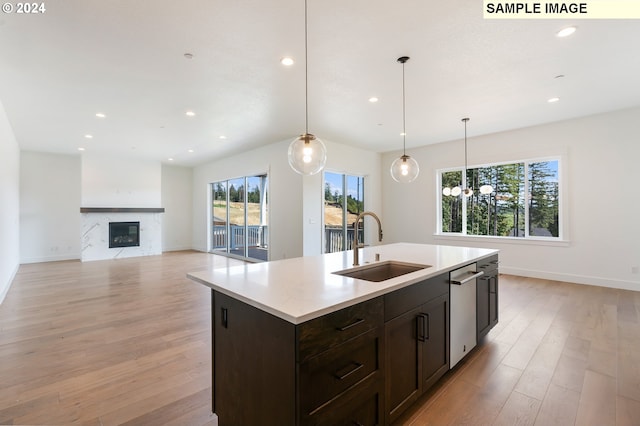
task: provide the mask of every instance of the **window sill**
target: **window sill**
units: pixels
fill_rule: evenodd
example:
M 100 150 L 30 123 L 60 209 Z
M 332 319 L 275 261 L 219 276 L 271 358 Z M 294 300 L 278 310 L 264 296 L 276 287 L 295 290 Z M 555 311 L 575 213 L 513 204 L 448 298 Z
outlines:
M 434 239 L 444 241 L 487 242 L 505 244 L 528 245 L 563 247 L 570 247 L 570 240 L 529 237 L 528 238 L 508 237 L 482 236 L 473 236 L 458 234 L 453 234 L 449 235 L 443 234 L 434 234 Z

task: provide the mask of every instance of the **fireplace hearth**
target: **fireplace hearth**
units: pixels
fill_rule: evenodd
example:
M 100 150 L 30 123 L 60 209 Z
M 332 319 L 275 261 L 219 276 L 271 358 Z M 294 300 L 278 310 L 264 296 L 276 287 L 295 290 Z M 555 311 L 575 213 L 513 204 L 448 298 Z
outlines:
M 140 246 L 140 222 L 109 222 L 109 248 L 134 247 Z

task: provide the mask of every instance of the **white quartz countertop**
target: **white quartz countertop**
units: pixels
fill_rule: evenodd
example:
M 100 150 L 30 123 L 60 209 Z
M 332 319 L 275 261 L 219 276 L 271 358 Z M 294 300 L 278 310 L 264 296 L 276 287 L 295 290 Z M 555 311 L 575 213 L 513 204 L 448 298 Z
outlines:
M 298 324 L 396 290 L 498 253 L 498 250 L 466 247 L 403 243 L 373 246 L 360 249 L 360 265 L 365 267 L 375 262 L 377 253 L 381 262 L 393 260 L 402 262 L 431 265 L 431 267 L 380 282 L 374 282 L 337 275 L 332 272 L 353 268 L 353 251 L 342 252 L 259 263 L 188 273 L 186 277 L 294 324 Z

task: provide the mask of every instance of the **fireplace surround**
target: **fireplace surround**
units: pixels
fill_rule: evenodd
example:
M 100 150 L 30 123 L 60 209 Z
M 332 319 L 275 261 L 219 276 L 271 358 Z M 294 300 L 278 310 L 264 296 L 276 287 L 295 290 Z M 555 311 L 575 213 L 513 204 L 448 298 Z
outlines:
M 88 261 L 114 259 L 130 257 L 156 255 L 162 253 L 162 216 L 165 208 L 82 207 L 81 206 L 82 226 L 82 240 L 81 261 Z M 122 224 L 119 237 L 114 238 L 112 224 Z M 137 240 L 136 242 L 134 229 L 130 227 L 137 223 Z

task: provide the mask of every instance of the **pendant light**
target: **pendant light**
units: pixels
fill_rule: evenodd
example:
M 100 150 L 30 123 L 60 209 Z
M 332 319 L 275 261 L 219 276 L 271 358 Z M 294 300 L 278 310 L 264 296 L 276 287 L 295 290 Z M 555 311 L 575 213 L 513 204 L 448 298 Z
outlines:
M 313 175 L 321 171 L 325 166 L 327 157 L 324 143 L 318 138 L 308 132 L 308 69 L 307 40 L 307 0 L 305 0 L 304 7 L 304 23 L 305 29 L 304 33 L 305 51 L 305 133 L 301 135 L 291 142 L 288 151 L 288 161 L 292 169 L 296 172 L 302 175 Z
M 419 167 L 417 161 L 406 154 L 406 120 L 405 81 L 405 63 L 410 59 L 408 56 L 404 56 L 397 59 L 398 62 L 402 64 L 402 89 L 403 111 L 403 155 L 395 160 L 392 164 L 390 170 L 391 175 L 394 180 L 401 183 L 409 183 L 415 180 L 419 173 Z
M 443 189 L 443 195 L 448 196 L 457 196 L 463 193 L 467 197 L 472 196 L 474 192 L 472 188 L 467 187 L 463 190 L 458 186 L 450 189 L 449 187 Z M 467 162 L 467 122 L 471 119 L 467 118 L 464 118 L 460 121 L 464 122 L 464 126 L 465 130 L 464 135 L 464 147 L 465 155 L 464 166 L 465 176 L 468 169 Z M 482 185 L 479 190 L 481 194 L 485 195 L 489 194 L 493 192 L 493 187 L 490 185 Z

